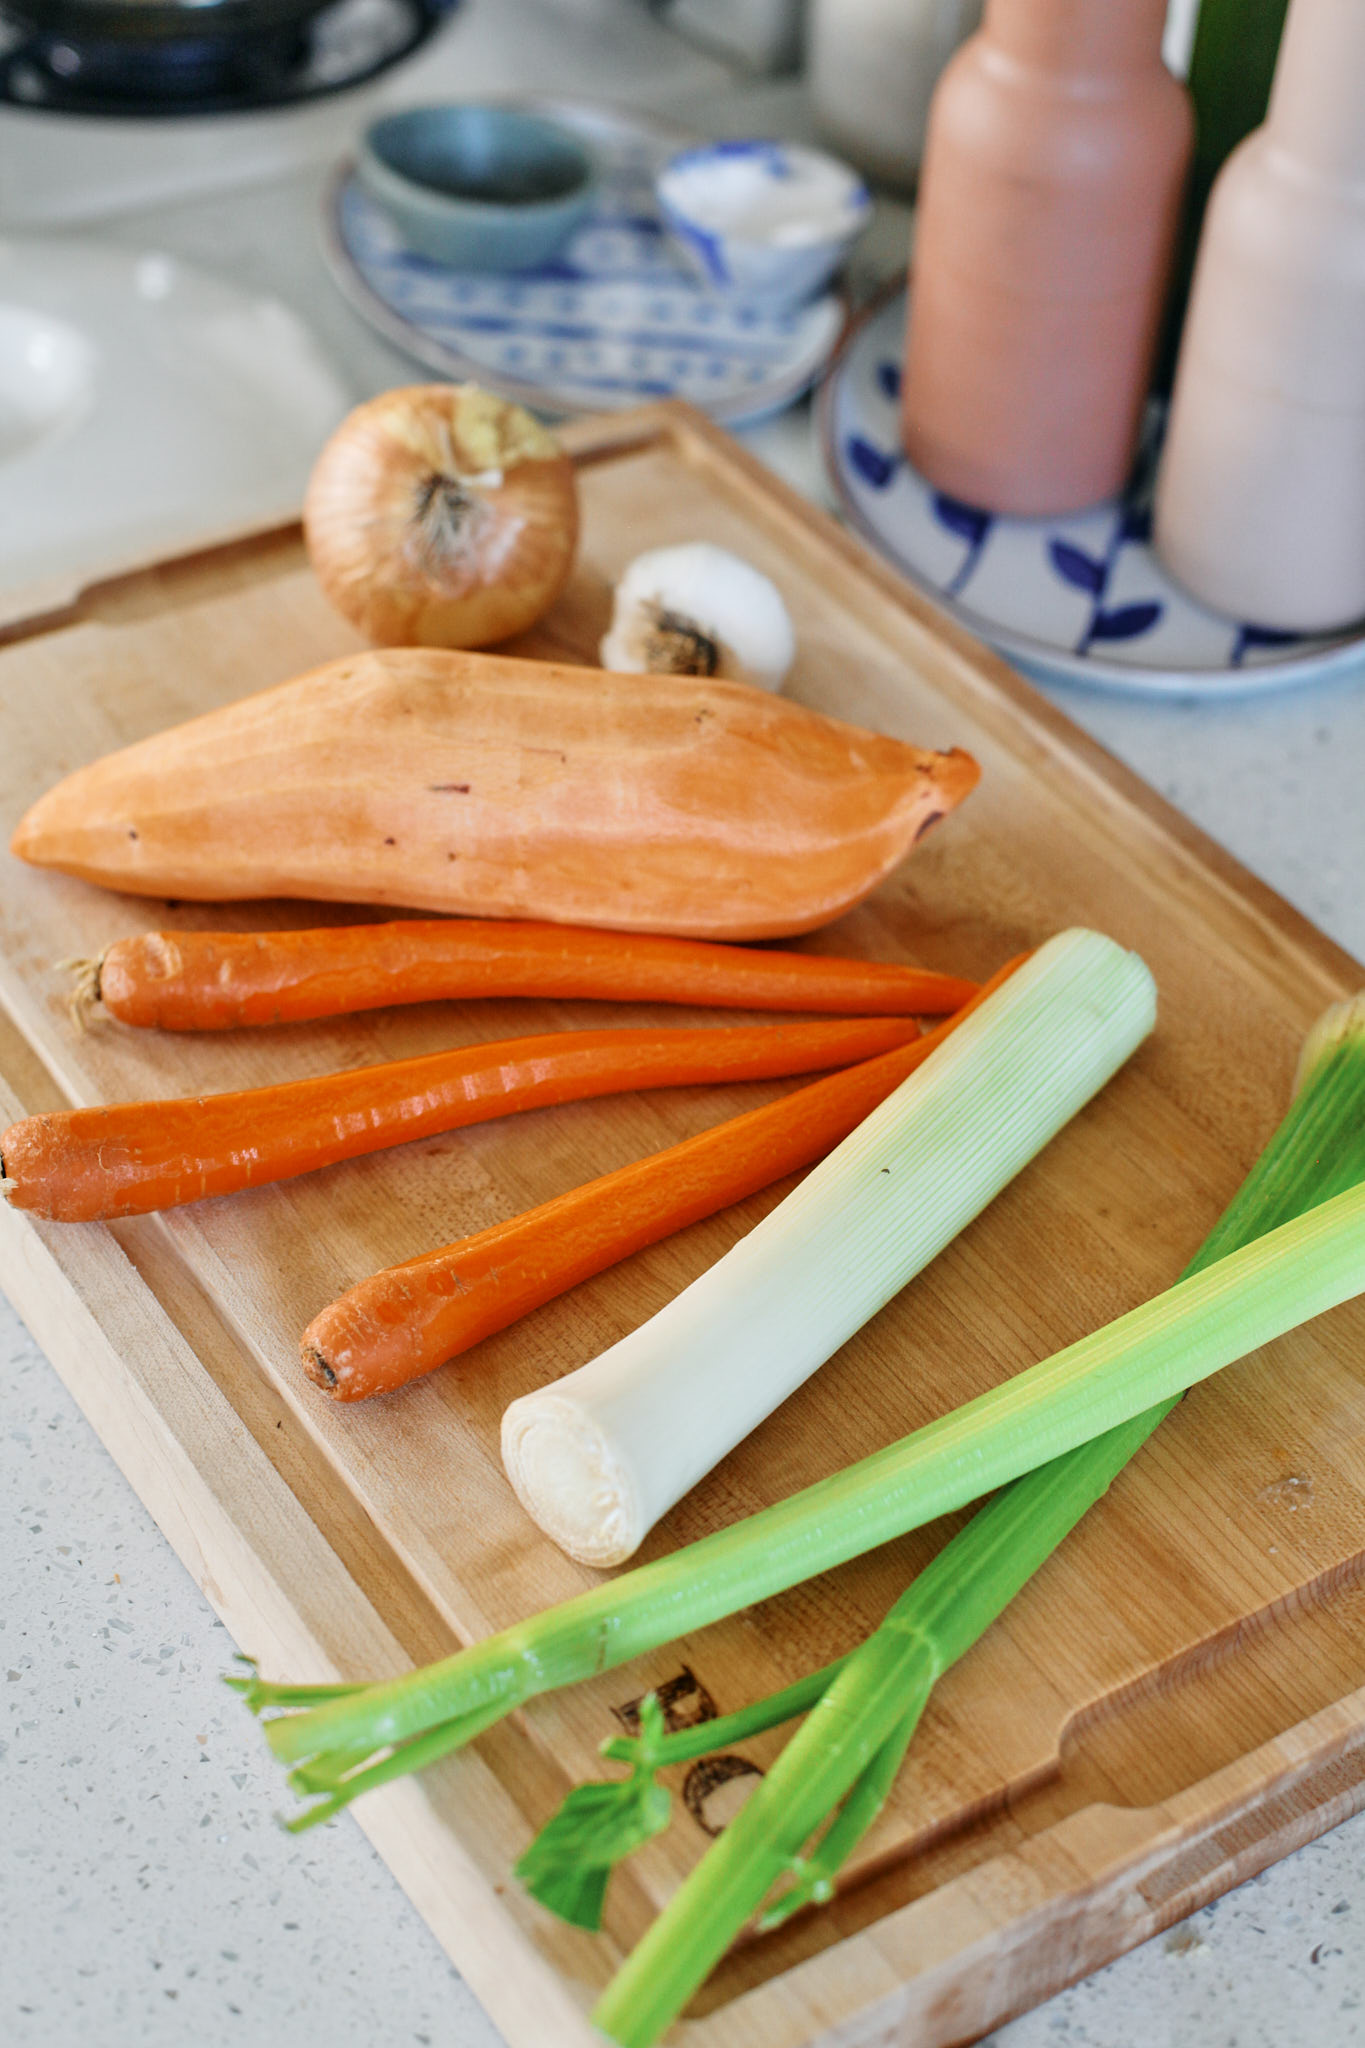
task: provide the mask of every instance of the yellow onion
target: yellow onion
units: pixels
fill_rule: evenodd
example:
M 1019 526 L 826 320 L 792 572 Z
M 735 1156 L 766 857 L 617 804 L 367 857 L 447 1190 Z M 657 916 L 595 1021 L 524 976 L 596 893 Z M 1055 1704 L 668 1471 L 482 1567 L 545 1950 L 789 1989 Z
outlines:
M 471 385 L 436 384 L 393 389 L 354 409 L 324 446 L 312 472 L 303 513 L 308 554 L 324 591 L 341 612 L 377 644 L 475 648 L 500 641 L 532 625 L 554 601 L 571 571 L 579 517 L 573 466 L 551 433 L 523 408 Z

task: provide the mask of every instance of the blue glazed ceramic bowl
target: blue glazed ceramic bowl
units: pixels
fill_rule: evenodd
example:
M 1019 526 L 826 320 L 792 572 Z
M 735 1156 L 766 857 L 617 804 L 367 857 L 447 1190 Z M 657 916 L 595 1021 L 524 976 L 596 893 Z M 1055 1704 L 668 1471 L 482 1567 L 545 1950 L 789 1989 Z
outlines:
M 568 239 L 592 205 L 595 177 L 593 159 L 578 137 L 552 122 L 505 107 L 456 103 L 407 109 L 378 120 L 364 133 L 356 167 L 361 184 L 391 217 L 409 248 L 438 262 L 462 270 L 516 271 L 546 262 Z

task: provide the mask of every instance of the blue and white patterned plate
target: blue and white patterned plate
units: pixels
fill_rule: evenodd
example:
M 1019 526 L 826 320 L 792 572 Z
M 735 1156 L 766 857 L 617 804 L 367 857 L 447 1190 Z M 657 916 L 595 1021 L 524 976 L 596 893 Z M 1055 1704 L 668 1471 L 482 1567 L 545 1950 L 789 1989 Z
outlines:
M 600 177 L 598 205 L 557 258 L 536 270 L 498 274 L 455 271 L 405 249 L 392 222 L 345 169 L 334 186 L 329 212 L 328 256 L 337 282 L 359 311 L 396 345 L 443 374 L 477 381 L 550 413 L 619 409 L 664 397 L 683 397 L 728 425 L 748 423 L 791 404 L 820 376 L 845 326 L 845 302 L 833 291 L 787 314 L 713 294 L 700 284 L 670 246 L 654 198 L 654 176 L 661 163 L 680 146 L 677 131 L 593 104 L 536 97 L 510 102 L 574 128 L 594 152 Z
M 1068 517 L 1031 519 L 997 516 L 937 492 L 901 455 L 898 429 L 899 383 L 906 301 L 901 291 L 874 309 L 851 334 L 821 391 L 821 436 L 831 481 L 850 523 L 914 582 L 965 625 L 1032 674 L 1140 693 L 1224 695 L 1315 681 L 1365 658 L 1365 631 L 1312 639 L 1239 623 L 1205 609 L 1166 576 L 1150 547 L 1150 506 L 1162 421 L 1153 418 L 1130 488 L 1122 498 Z

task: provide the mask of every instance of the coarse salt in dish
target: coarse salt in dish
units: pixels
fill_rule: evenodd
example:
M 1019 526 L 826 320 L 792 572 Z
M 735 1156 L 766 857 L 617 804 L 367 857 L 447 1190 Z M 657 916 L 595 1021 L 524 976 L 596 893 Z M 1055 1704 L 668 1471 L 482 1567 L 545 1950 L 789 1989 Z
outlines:
M 829 279 L 871 217 L 871 199 L 859 175 L 837 158 L 803 147 L 755 140 L 722 142 L 692 148 L 671 159 L 659 175 L 656 187 L 660 210 L 679 247 L 705 281 L 717 289 L 739 292 L 767 302 L 793 305 L 812 295 Z

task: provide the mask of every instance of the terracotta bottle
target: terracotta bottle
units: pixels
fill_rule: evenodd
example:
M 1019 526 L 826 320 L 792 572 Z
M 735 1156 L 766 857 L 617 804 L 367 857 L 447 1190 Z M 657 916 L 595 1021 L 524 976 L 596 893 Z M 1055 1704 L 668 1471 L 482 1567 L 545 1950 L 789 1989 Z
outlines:
M 1210 606 L 1256 624 L 1293 631 L 1327 630 L 1365 616 L 1365 5 L 1362 0 L 1291 0 L 1266 123 L 1233 154 L 1215 185 L 1195 274 L 1156 500 L 1155 544 L 1169 570 Z
M 1192 141 L 1188 98 L 1160 60 L 1167 0 L 988 0 L 983 27 L 955 56 L 940 82 L 929 118 L 903 385 L 903 439 L 909 459 L 939 488 L 972 504 L 1011 514 L 1058 514 L 1092 504 L 1121 488 L 1137 441 Z

